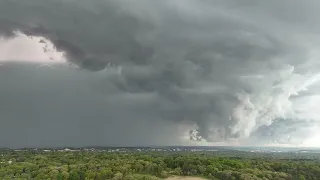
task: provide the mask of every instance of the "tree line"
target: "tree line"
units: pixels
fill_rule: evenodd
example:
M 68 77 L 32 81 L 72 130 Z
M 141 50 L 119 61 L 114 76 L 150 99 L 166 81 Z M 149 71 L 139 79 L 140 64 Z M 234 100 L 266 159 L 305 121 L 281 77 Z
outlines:
M 10 180 L 15 179 L 24 180 L 35 179 L 44 180 L 48 179 L 53 180 L 104 180 L 108 179 L 119 180 L 152 180 L 163 179 L 170 176 L 200 176 L 209 179 L 234 180 L 267 180 L 271 179 L 282 180 L 320 180 L 320 164 L 319 160 L 286 159 L 280 159 L 261 157 L 248 158 L 223 156 L 201 153 L 192 153 L 136 152 L 123 153 L 114 152 L 110 153 L 106 152 L 39 152 L 25 151 L 19 152 L 11 151 L 1 152 L 0 163 L 0 179 Z

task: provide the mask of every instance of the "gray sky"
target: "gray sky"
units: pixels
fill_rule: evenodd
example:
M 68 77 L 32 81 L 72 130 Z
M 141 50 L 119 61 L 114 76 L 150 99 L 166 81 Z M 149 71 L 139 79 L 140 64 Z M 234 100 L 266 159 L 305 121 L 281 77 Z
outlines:
M 4 38 L 0 43 L 6 50 L 0 49 L 0 59 L 6 61 L 0 69 L 0 115 L 2 124 L 0 128 L 0 145 L 7 146 L 119 145 L 148 145 L 197 144 L 187 138 L 190 130 L 191 139 L 200 139 L 214 144 L 222 142 L 232 144 L 252 145 L 286 144 L 320 145 L 316 140 L 320 136 L 319 91 L 319 66 L 320 26 L 318 22 L 320 2 L 315 0 L 271 0 L 267 1 L 247 0 L 93 0 L 23 0 L 1 0 L 0 5 L 0 35 Z M 52 43 L 55 49 L 63 53 L 67 61 L 80 68 L 69 68 L 58 63 L 54 69 L 47 67 L 35 68 L 45 55 L 39 52 L 21 51 L 27 47 L 8 46 L 17 35 L 17 31 L 32 38 L 36 36 L 44 37 L 47 43 Z M 12 63 L 13 58 L 25 57 L 25 52 L 29 52 L 29 63 L 16 62 Z

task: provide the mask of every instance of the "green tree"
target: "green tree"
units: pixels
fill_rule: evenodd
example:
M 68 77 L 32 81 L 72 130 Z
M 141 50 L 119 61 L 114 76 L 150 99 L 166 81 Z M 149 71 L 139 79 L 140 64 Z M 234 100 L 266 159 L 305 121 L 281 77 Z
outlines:
M 81 180 L 80 177 L 80 176 L 77 171 L 71 171 L 69 176 L 69 180 Z
M 122 180 L 123 178 L 123 174 L 119 172 L 118 172 L 114 175 L 113 180 Z

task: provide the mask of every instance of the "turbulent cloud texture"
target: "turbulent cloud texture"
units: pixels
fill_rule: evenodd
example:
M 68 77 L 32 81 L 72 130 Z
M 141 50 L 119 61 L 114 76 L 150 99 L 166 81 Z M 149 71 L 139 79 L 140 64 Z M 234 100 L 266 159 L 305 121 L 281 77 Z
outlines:
M 319 68 L 320 26 L 317 22 L 320 6 L 320 2 L 313 0 L 271 0 L 267 1 L 245 0 L 123 0 L 23 0 L 0 0 L 0 33 L 3 37 L 12 38 L 17 30 L 29 36 L 42 36 L 51 41 L 59 51 L 64 52 L 68 61 L 90 72 L 78 74 L 69 81 L 60 82 L 65 78 L 60 77 L 59 83 L 67 84 L 69 94 L 63 94 L 64 90 L 54 87 L 47 91 L 29 91 L 33 93 L 28 95 L 24 89 L 15 94 L 29 106 L 21 106 L 10 118 L 21 121 L 17 114 L 40 110 L 46 105 L 54 104 L 51 99 L 41 98 L 36 102 L 37 96 L 53 94 L 62 101 L 66 98 L 78 102 L 65 107 L 60 111 L 68 111 L 73 117 L 64 117 L 62 112 L 56 112 L 44 117 L 24 117 L 24 123 L 48 118 L 47 122 L 55 126 L 58 119 L 65 119 L 77 125 L 83 123 L 88 127 L 95 123 L 121 129 L 128 124 L 150 123 L 154 124 L 163 123 L 172 128 L 176 124 L 194 124 L 198 127 L 189 133 L 191 139 L 212 142 L 232 142 L 237 141 L 243 144 L 265 144 L 270 143 L 301 144 L 305 140 L 316 135 L 314 129 L 320 127 L 319 100 Z M 20 83 L 10 80 L 10 76 L 4 75 L 1 79 L 1 97 L 6 97 L 20 88 L 14 88 L 14 84 L 27 83 L 28 79 Z M 87 88 L 93 88 L 94 92 L 90 99 L 82 101 L 80 92 L 85 93 Z M 134 142 L 150 144 L 145 138 L 153 132 L 145 132 Z M 77 113 L 87 110 L 95 116 L 78 118 Z M 46 72 L 45 79 L 63 75 L 56 72 Z M 15 110 L 15 105 L 9 106 L 11 100 L 7 99 L 0 104 Z M 119 133 L 114 135 L 121 142 L 126 135 Z M 47 82 L 40 85 L 34 82 L 40 88 L 54 85 Z M 169 139 L 179 135 L 172 129 Z M 162 128 L 163 132 L 157 134 L 167 134 L 168 128 Z M 143 133 L 136 129 L 130 129 L 132 133 Z M 101 119 L 98 123 L 91 119 Z M 2 109 L 4 114 L 11 113 Z M 72 85 L 81 78 L 77 85 Z M 13 77 L 18 74 L 10 72 Z M 32 79 L 41 77 L 34 75 Z M 78 104 L 80 109 L 73 107 Z

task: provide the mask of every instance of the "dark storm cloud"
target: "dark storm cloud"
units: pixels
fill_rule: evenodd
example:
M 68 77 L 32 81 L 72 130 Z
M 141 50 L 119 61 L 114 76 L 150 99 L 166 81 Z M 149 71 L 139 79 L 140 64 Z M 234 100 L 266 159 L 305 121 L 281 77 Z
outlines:
M 104 72 L 108 65 L 117 66 L 119 75 L 102 74 L 97 90 L 107 99 L 97 109 L 124 108 L 126 117 L 113 116 L 104 123 L 131 118 L 133 122 L 142 116 L 150 122 L 194 122 L 198 127 L 198 135 L 209 141 L 223 141 L 235 138 L 246 139 L 261 128 L 276 123 L 279 117 L 284 118 L 294 116 L 297 107 L 290 98 L 317 81 L 309 81 L 315 77 L 319 66 L 313 57 L 318 57 L 318 53 L 312 54 L 319 44 L 317 35 L 320 29 L 316 22 L 320 2 L 314 0 L 300 1 L 279 0 L 266 1 L 244 0 L 239 1 L 205 0 L 201 1 L 189 0 L 165 0 L 161 1 L 151 0 L 97 0 L 93 1 L 83 0 L 53 0 L 49 1 L 35 0 L 1 0 L 0 5 L 0 33 L 8 37 L 12 31 L 18 30 L 28 35 L 44 36 L 54 44 L 58 50 L 65 52 L 68 60 L 87 70 Z M 82 108 L 90 107 L 90 102 Z M 87 79 L 91 82 L 97 79 Z M 290 124 L 290 120 L 284 121 Z
M 1 123 L 0 130 L 1 134 L 0 141 L 2 147 L 66 146 L 104 145 L 123 146 L 171 144 L 179 143 L 179 136 L 181 132 L 177 132 L 177 125 L 173 123 L 160 121 L 148 121 L 155 113 L 152 104 L 156 107 L 157 96 L 152 94 L 137 95 L 133 94 L 126 94 L 106 96 L 97 90 L 102 78 L 99 74 L 95 74 L 66 68 L 60 68 L 52 69 L 45 67 L 36 69 L 37 64 L 10 64 L 4 63 L 5 67 L 0 69 Z

